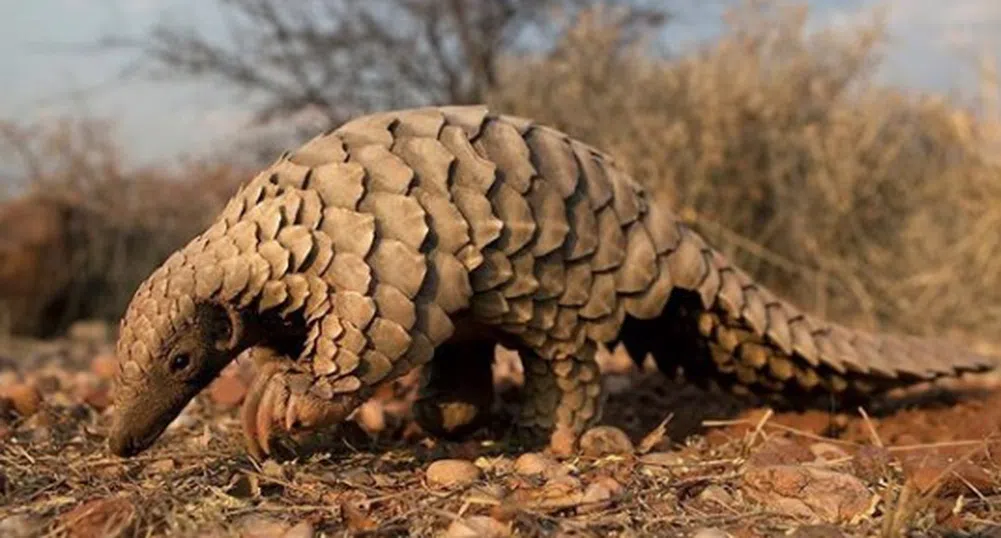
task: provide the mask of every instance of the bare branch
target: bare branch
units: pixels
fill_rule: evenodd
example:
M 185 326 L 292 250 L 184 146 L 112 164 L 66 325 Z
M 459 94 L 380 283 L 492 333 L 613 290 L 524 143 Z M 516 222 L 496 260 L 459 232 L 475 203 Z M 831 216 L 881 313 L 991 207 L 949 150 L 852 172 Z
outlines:
M 498 82 L 499 59 L 527 35 L 551 44 L 556 38 L 552 17 L 557 11 L 572 15 L 597 0 L 303 0 L 291 3 L 281 0 L 215 0 L 222 11 L 227 35 L 206 35 L 194 27 L 163 21 L 137 40 L 116 38 L 110 42 L 139 49 L 149 61 L 149 72 L 176 78 L 212 79 L 254 98 L 255 121 L 262 124 L 291 118 L 303 113 L 320 114 L 330 125 L 378 108 L 483 102 Z M 610 4 L 631 5 L 631 0 L 612 0 Z M 637 20 L 650 10 L 636 10 Z

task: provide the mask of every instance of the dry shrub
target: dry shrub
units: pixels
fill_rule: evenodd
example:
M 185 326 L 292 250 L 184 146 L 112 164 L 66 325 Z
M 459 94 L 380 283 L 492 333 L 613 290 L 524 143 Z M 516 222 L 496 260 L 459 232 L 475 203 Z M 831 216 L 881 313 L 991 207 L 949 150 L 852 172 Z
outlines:
M 177 248 L 201 231 L 218 212 L 246 171 L 225 162 L 184 162 L 173 168 L 129 169 L 107 123 L 94 120 L 62 120 L 50 125 L 24 127 L 8 124 L 0 125 L 3 147 L 12 162 L 21 162 L 19 193 L 0 206 L 0 316 L 3 332 L 42 337 L 60 333 L 75 319 L 102 318 L 113 321 L 120 315 L 140 281 Z
M 1001 140 L 996 124 L 980 124 L 971 112 L 940 99 L 876 86 L 870 80 L 883 34 L 878 18 L 844 31 L 806 32 L 806 10 L 754 2 L 729 13 L 729 30 L 720 41 L 673 60 L 649 54 L 642 43 L 623 39 L 617 12 L 597 8 L 578 18 L 551 54 L 510 58 L 492 103 L 508 112 L 548 122 L 612 153 L 647 186 L 660 192 L 676 211 L 742 266 L 779 293 L 816 312 L 868 328 L 893 328 L 912 332 L 977 331 L 990 338 L 1001 311 L 1001 169 L 987 150 Z

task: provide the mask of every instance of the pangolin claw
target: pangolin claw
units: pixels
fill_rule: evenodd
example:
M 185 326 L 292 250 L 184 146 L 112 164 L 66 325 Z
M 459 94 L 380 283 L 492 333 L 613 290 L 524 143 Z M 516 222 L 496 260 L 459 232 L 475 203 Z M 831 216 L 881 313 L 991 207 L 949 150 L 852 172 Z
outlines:
M 263 365 L 249 390 L 241 411 L 241 417 L 247 449 L 250 455 L 257 460 L 267 459 L 272 453 L 272 438 L 278 430 L 295 435 L 343 420 L 353 407 L 350 402 L 339 402 L 323 400 L 308 393 L 300 384 L 290 383 L 290 377 L 296 375 L 289 364 L 274 363 Z
M 246 447 L 251 456 L 259 460 L 267 459 L 269 447 L 268 442 L 261 442 L 261 433 L 270 437 L 270 421 L 261 421 L 261 417 L 271 406 L 267 399 L 272 382 L 284 369 L 281 364 L 273 363 L 266 363 L 261 366 L 255 379 L 248 391 L 241 410 L 241 420 L 243 428 Z

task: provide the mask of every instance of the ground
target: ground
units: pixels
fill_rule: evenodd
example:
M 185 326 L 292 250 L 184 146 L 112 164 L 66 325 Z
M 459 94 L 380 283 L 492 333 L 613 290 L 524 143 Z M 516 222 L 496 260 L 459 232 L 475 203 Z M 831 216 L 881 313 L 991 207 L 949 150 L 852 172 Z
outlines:
M 559 461 L 491 440 L 503 431 L 505 405 L 494 428 L 465 443 L 442 443 L 426 438 L 408 416 L 407 398 L 412 394 L 412 377 L 386 387 L 344 426 L 321 436 L 294 459 L 257 465 L 244 453 L 236 413 L 252 371 L 246 364 L 236 364 L 185 411 L 151 450 L 127 461 L 109 455 L 105 449 L 109 378 L 115 367 L 106 326 L 92 323 L 76 325 L 66 338 L 43 342 L 7 342 L 0 357 L 0 536 L 452 536 L 734 536 L 1001 536 L 1001 477 L 1001 385 L 991 376 L 963 381 L 960 394 L 923 390 L 900 396 L 892 407 L 821 412 L 775 412 L 670 381 L 649 369 L 635 368 L 620 349 L 601 358 L 611 395 L 602 424 L 584 438 L 579 456 Z M 517 396 L 519 372 L 507 353 L 501 353 L 496 374 L 508 404 Z

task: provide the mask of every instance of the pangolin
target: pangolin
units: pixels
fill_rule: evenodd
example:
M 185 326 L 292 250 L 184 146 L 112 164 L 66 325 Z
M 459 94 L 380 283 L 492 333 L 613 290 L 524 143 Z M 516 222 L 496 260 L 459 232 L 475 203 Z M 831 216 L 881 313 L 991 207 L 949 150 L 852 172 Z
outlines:
M 479 106 L 443 106 L 392 111 L 357 117 L 285 154 L 240 187 L 211 226 L 168 258 L 137 289 L 120 323 L 114 418 L 108 444 L 113 453 L 128 457 L 149 448 L 188 402 L 242 352 L 252 353 L 259 368 L 240 412 L 248 452 L 257 459 L 270 456 L 274 434 L 310 432 L 342 421 L 381 384 L 420 367 L 422 384 L 413 415 L 432 435 L 461 435 L 475 427 L 491 389 L 490 364 L 495 343 L 519 351 L 526 377 L 516 427 L 560 454 L 574 450 L 581 433 L 600 419 L 603 392 L 595 353 L 598 345 L 624 344 L 634 358 L 652 354 L 661 370 L 706 386 L 794 403 L 820 394 L 863 397 L 901 385 L 996 367 L 996 358 L 961 350 L 943 341 L 854 330 L 804 312 L 751 279 L 637 183 L 610 156 L 551 127 Z

